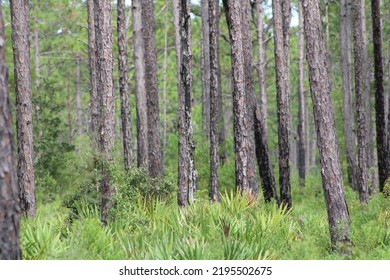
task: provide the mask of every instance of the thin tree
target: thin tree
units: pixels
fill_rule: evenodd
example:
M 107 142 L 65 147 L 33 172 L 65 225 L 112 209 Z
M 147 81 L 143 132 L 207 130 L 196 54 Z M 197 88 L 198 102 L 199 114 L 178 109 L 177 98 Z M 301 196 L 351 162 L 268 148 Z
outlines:
M 284 5 L 282 9 L 282 4 L 280 0 L 273 0 L 272 3 L 274 30 L 274 43 L 275 63 L 276 79 L 278 118 L 278 128 L 279 174 L 279 180 L 282 206 L 286 206 L 290 208 L 292 204 L 291 198 L 290 181 L 289 152 L 289 137 L 290 117 L 288 85 L 289 57 L 286 53 L 289 48 L 289 40 L 285 37 L 288 37 L 285 24 L 287 20 L 286 15 L 288 10 Z
M 194 199 L 197 182 L 194 157 L 194 150 L 191 109 L 191 102 L 192 98 L 191 94 L 192 86 L 192 60 L 191 37 L 191 27 L 190 4 L 190 0 L 182 0 L 178 5 L 174 5 L 174 9 L 179 7 L 178 16 L 179 14 L 180 50 L 180 54 L 177 62 L 180 66 L 179 91 L 179 103 L 178 110 L 179 118 L 178 131 L 179 135 L 178 148 L 179 152 L 178 159 L 178 205 L 182 207 L 191 204 Z
M 76 61 L 76 79 L 75 83 L 76 93 L 76 111 L 77 123 L 76 134 L 81 136 L 82 132 L 83 123 L 82 116 L 82 110 L 81 91 L 81 87 L 80 89 L 81 83 L 81 75 L 80 62 L 81 58 L 78 54 L 75 59 Z
M 125 0 L 117 0 L 117 22 L 118 44 L 118 60 L 119 82 L 119 87 L 121 106 L 122 140 L 123 149 L 124 157 L 124 162 L 125 170 L 129 170 L 133 159 L 132 150 L 132 140 L 130 106 L 129 97 L 130 99 L 130 89 L 128 73 L 128 59 L 127 36 L 126 19 Z
M 383 77 L 383 68 L 382 45 L 382 32 L 380 8 L 380 0 L 371 0 L 372 10 L 372 23 L 373 35 L 374 53 L 375 75 L 375 101 L 376 123 L 376 136 L 378 161 L 379 181 L 379 188 L 382 193 L 386 179 L 390 177 L 390 147 L 388 131 L 386 131 L 385 125 L 386 121 L 385 108 Z
M 97 88 L 100 101 L 100 114 L 99 144 L 101 156 L 101 177 L 100 186 L 102 195 L 101 210 L 101 220 L 104 225 L 107 224 L 108 214 L 110 206 L 110 199 L 114 191 L 111 180 L 110 174 L 108 169 L 112 159 L 112 154 L 114 146 L 115 134 L 115 114 L 114 101 L 113 78 L 113 63 L 112 40 L 111 9 L 111 2 L 108 0 L 94 0 L 94 8 L 96 23 L 96 27 L 95 31 L 96 37 L 97 63 Z
M 2 5 L 0 2 L 0 214 L 0 260 L 14 259 L 21 259 L 21 255 L 19 237 L 19 221 L 18 190 L 14 159 L 14 141 L 10 99 L 9 101 L 8 72 L 5 59 L 5 47 L 4 22 L 2 9 Z
M 210 91 L 212 86 L 210 79 L 211 79 L 210 66 L 210 28 L 209 7 L 211 0 L 201 0 L 201 18 L 202 22 L 201 45 L 201 69 L 202 91 L 202 128 L 208 138 L 210 135 L 210 119 L 211 115 L 210 109 L 212 105 L 210 104 L 211 100 Z
M 12 42 L 14 57 L 14 69 L 15 81 L 16 103 L 16 115 L 18 147 L 18 164 L 17 173 L 20 192 L 20 202 L 22 212 L 27 213 L 30 217 L 35 216 L 36 211 L 35 192 L 34 167 L 33 129 L 32 124 L 32 99 L 30 69 L 30 47 L 29 42 L 30 30 L 29 25 L 30 21 L 29 16 L 29 1 L 23 0 L 10 0 L 11 8 Z
M 349 233 L 350 235 L 350 220 L 347 206 L 345 196 L 337 143 L 335 127 L 335 116 L 330 93 L 330 85 L 329 76 L 326 63 L 326 52 L 324 44 L 320 10 L 320 0 L 303 0 L 303 6 L 305 37 L 307 53 L 306 57 L 309 67 L 309 73 L 310 87 L 312 96 L 313 110 L 317 134 L 318 148 L 320 153 L 321 173 L 324 193 L 327 209 L 332 247 L 345 251 L 341 246 L 350 244 Z

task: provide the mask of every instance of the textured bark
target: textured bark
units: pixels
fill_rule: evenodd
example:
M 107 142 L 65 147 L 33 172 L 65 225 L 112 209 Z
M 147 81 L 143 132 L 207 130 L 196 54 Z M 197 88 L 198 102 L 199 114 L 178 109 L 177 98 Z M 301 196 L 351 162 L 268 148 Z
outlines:
M 108 167 L 112 160 L 112 152 L 114 147 L 115 133 L 115 114 L 114 101 L 113 78 L 113 64 L 112 41 L 111 8 L 111 2 L 108 0 L 94 0 L 94 7 L 96 23 L 96 27 L 95 31 L 96 37 L 97 63 L 97 84 L 98 94 L 100 101 L 100 121 L 99 138 L 102 166 L 102 171 L 100 186 L 102 195 L 101 210 L 101 220 L 103 224 L 107 224 L 108 213 L 110 208 L 110 198 L 114 192 Z
M 274 30 L 274 41 L 275 63 L 276 78 L 278 117 L 278 134 L 279 168 L 279 180 L 281 196 L 281 204 L 288 208 L 292 207 L 290 184 L 289 150 L 289 138 L 290 116 L 288 82 L 289 60 L 289 56 L 286 52 L 289 52 L 289 40 L 285 37 L 288 37 L 285 26 L 287 20 L 285 14 L 287 9 L 286 7 L 282 8 L 282 4 L 280 0 L 273 0 L 272 3 Z
M 76 57 L 76 79 L 75 83 L 76 93 L 76 112 L 77 124 L 76 133 L 77 135 L 81 135 L 82 133 L 83 122 L 82 121 L 82 106 L 81 99 L 80 80 L 81 76 L 80 69 L 80 57 Z
M 125 170 L 129 170 L 133 160 L 132 149 L 132 130 L 131 119 L 130 104 L 129 100 L 130 96 L 130 89 L 128 73 L 128 57 L 127 38 L 126 19 L 125 0 L 117 0 L 117 22 L 118 44 L 118 60 L 119 82 L 120 101 L 121 107 L 122 141 L 124 158 L 124 162 Z
M 18 150 L 18 166 L 17 171 L 20 196 L 21 210 L 29 215 L 30 217 L 35 216 L 36 209 L 35 194 L 34 169 L 33 130 L 32 123 L 32 94 L 31 90 L 29 37 L 30 33 L 29 22 L 29 1 L 15 0 L 11 0 L 11 7 L 12 43 L 14 55 L 14 73 L 15 79 L 16 107 Z
M 145 49 L 142 28 L 142 0 L 132 0 L 133 26 L 134 57 L 135 67 L 136 89 L 136 101 L 137 123 L 137 163 L 138 167 L 142 167 L 148 169 L 149 164 L 148 155 L 149 155 L 148 148 L 149 144 L 148 137 L 148 119 L 147 100 L 145 82 Z
M 210 120 L 210 133 L 209 137 L 210 141 L 210 187 L 209 196 L 212 201 L 219 201 L 218 182 L 218 157 L 219 138 L 220 130 L 223 130 L 222 123 L 222 109 L 221 111 L 222 104 L 221 81 L 220 74 L 219 45 L 218 41 L 219 37 L 219 0 L 210 0 L 208 1 L 209 37 L 209 46 L 210 58 L 209 56 L 210 69 L 209 92 L 210 98 L 209 102 L 210 106 L 209 110 L 210 114 L 209 118 Z
M 14 159 L 14 142 L 12 125 L 11 106 L 9 96 L 7 68 L 5 58 L 5 48 L 4 25 L 2 6 L 0 2 L 0 260 L 14 259 L 21 259 L 21 255 L 19 239 L 19 223 L 18 190 Z
M 355 79 L 356 106 L 357 114 L 357 132 L 358 154 L 357 184 L 359 192 L 359 198 L 362 203 L 368 203 L 367 167 L 367 153 L 366 130 L 366 118 L 365 95 L 366 95 L 364 83 L 365 75 L 364 51 L 366 48 L 363 27 L 362 15 L 364 11 L 364 0 L 356 0 L 354 3 L 354 17 L 353 26 L 354 48 Z
M 201 45 L 201 68 L 202 90 L 202 128 L 208 138 L 211 132 L 210 131 L 211 114 L 210 109 L 212 105 L 210 104 L 211 100 L 210 91 L 210 87 L 213 86 L 210 81 L 211 77 L 210 54 L 210 28 L 209 7 L 211 0 L 201 0 L 201 18 L 202 22 Z
M 304 25 L 302 11 L 302 6 L 300 1 L 299 3 L 299 28 L 298 65 L 298 127 L 297 131 L 298 135 L 298 160 L 299 184 L 302 188 L 305 184 L 306 168 L 306 127 L 307 125 L 305 115 L 305 107 L 306 105 L 304 89 L 304 33 Z
M 319 0 L 303 0 L 303 7 L 305 36 L 309 69 L 310 87 L 312 96 L 313 110 L 316 127 L 320 157 L 322 181 L 327 209 L 331 241 L 333 248 L 344 251 L 343 245 L 348 245 L 350 242 L 349 236 L 350 232 L 350 221 L 349 214 L 345 198 L 341 168 L 339 158 L 335 127 L 335 117 L 330 94 L 329 76 L 327 71 L 326 60 L 326 51 L 324 47 L 324 43 L 321 20 Z
M 89 60 L 90 82 L 90 99 L 91 121 L 91 129 L 94 138 L 97 138 L 96 134 L 99 128 L 99 101 L 97 93 L 97 80 L 96 65 L 97 61 L 96 54 L 96 44 L 95 25 L 94 0 L 87 0 L 88 20 L 88 56 Z
M 376 118 L 377 148 L 378 162 L 379 184 L 380 191 L 383 192 L 385 180 L 390 176 L 390 154 L 388 140 L 388 133 L 385 129 L 385 112 L 384 103 L 385 105 L 384 96 L 383 73 L 382 42 L 380 6 L 380 0 L 371 0 L 372 10 L 372 25 L 373 33 L 374 53 L 375 75 L 375 106 Z
M 194 199 L 197 182 L 194 158 L 194 149 L 192 125 L 191 107 L 192 73 L 192 61 L 191 38 L 191 28 L 190 5 L 190 0 L 181 0 L 179 7 L 180 45 L 180 67 L 179 100 L 178 112 L 179 116 L 179 123 L 178 127 L 179 137 L 178 148 L 179 152 L 178 163 L 178 205 L 182 207 L 191 204 Z
M 175 35 L 175 42 L 176 58 L 177 78 L 178 90 L 180 86 L 180 75 L 181 55 L 181 45 L 180 28 L 179 23 L 180 25 L 180 0 L 172 0 L 173 18 L 174 27 Z
M 155 34 L 154 7 L 153 0 L 142 0 L 142 29 L 144 42 L 145 56 L 144 55 L 145 63 L 145 87 L 147 95 L 148 132 L 148 152 L 149 174 L 152 178 L 161 177 L 163 174 L 163 161 L 161 149 L 160 126 L 160 120 L 159 99 L 157 79 L 157 60 Z
M 356 134 L 354 128 L 355 124 L 353 99 L 352 62 L 352 44 L 351 5 L 350 0 L 340 0 L 340 28 L 341 50 L 342 81 L 344 101 L 344 130 L 348 171 L 348 181 L 353 189 L 357 190 L 357 158 L 354 150 L 356 145 Z
M 244 193 L 253 196 L 257 196 L 258 190 L 256 179 L 255 154 L 253 127 L 254 103 L 253 80 L 249 80 L 252 73 L 251 49 L 244 49 L 251 47 L 249 27 L 249 2 L 238 3 L 237 1 L 227 0 L 223 0 L 229 31 L 231 48 L 233 88 L 233 121 L 235 156 L 235 165 L 236 185 L 242 194 Z M 250 62 L 250 69 L 246 69 Z

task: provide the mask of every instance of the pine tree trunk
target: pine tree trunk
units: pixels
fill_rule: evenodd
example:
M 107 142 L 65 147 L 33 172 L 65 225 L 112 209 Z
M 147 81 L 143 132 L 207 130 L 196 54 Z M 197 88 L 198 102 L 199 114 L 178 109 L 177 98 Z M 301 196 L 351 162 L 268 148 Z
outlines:
M 40 80 L 41 76 L 40 71 L 40 57 L 39 38 L 39 31 L 37 25 L 38 27 L 38 20 L 36 15 L 34 15 L 34 33 L 33 37 L 34 39 L 33 43 L 34 47 L 34 52 L 35 72 L 35 83 L 37 87 L 40 85 Z
M 148 118 L 147 101 L 145 81 L 145 47 L 142 29 L 142 0 L 132 0 L 133 24 L 133 31 L 134 53 L 136 88 L 136 101 L 137 123 L 137 165 L 148 170 L 149 163 L 148 154 L 149 156 L 148 145 Z
M 11 7 L 12 43 L 14 55 L 14 73 L 15 79 L 17 131 L 18 147 L 18 166 L 17 171 L 20 196 L 21 210 L 26 213 L 31 217 L 35 216 L 36 210 L 34 172 L 34 157 L 33 138 L 32 115 L 32 94 L 31 89 L 29 35 L 30 37 L 29 18 L 29 1 L 15 0 L 11 0 Z
M 81 98 L 80 81 L 81 77 L 80 68 L 80 56 L 76 57 L 76 86 L 75 84 L 76 92 L 76 108 L 77 126 L 76 133 L 77 135 L 81 135 L 82 133 L 83 122 L 82 121 L 82 105 Z
M 126 21 L 125 0 L 117 0 L 117 22 L 118 44 L 118 60 L 119 82 L 120 101 L 121 107 L 121 119 L 122 141 L 124 158 L 124 162 L 125 170 L 128 171 L 131 165 L 133 160 L 132 149 L 132 128 L 131 121 L 130 104 L 129 100 L 130 96 L 130 89 L 128 73 L 128 59 L 127 36 Z
M 190 1 L 188 0 L 181 1 L 179 6 L 174 6 L 174 8 L 179 8 L 179 12 L 180 50 L 180 58 L 178 62 L 180 66 L 179 101 L 179 140 L 178 145 L 179 149 L 178 166 L 178 205 L 182 207 L 191 204 L 194 199 L 196 188 L 196 174 L 194 158 L 194 149 L 192 125 L 191 107 L 192 95 L 191 97 L 192 83 L 192 61 L 191 38 L 191 28 L 190 5 Z
M 100 186 L 102 195 L 101 210 L 101 220 L 104 225 L 107 225 L 108 214 L 110 207 L 110 198 L 114 192 L 109 171 L 109 165 L 112 161 L 112 154 L 114 146 L 115 136 L 115 114 L 114 101 L 113 78 L 113 63 L 112 40 L 111 9 L 111 2 L 108 0 L 94 0 L 94 8 L 96 23 L 96 27 L 95 32 L 96 36 L 97 72 L 97 88 L 100 101 L 100 118 L 99 141 L 102 165 L 102 171 Z
M 330 85 L 326 62 L 326 52 L 324 44 L 320 12 L 320 5 L 319 0 L 303 0 L 303 7 L 305 36 L 309 69 L 310 86 L 312 95 L 313 109 L 318 139 L 318 145 L 320 157 L 322 181 L 327 208 L 331 242 L 333 247 L 343 252 L 347 249 L 343 246 L 349 244 L 350 221 L 349 214 L 345 198 L 344 189 L 338 150 L 335 127 L 335 117 L 330 94 Z
M 276 78 L 278 117 L 278 130 L 279 164 L 279 180 L 281 196 L 281 205 L 290 208 L 292 204 L 291 198 L 290 181 L 289 152 L 289 135 L 290 119 L 289 96 L 288 88 L 289 78 L 288 72 L 289 70 L 289 55 L 284 52 L 289 51 L 289 42 L 286 30 L 286 7 L 282 8 L 282 4 L 280 0 L 273 0 L 272 3 L 274 26 L 274 45 Z
M 164 45 L 164 54 L 163 75 L 163 150 L 163 154 L 162 159 L 164 162 L 167 143 L 167 68 L 168 46 L 168 41 L 169 21 L 169 17 L 168 19 L 169 11 L 169 4 L 170 0 L 166 0 L 165 15 L 165 24 Z
M 202 127 L 207 137 L 210 137 L 210 119 L 211 115 L 210 109 L 212 105 L 210 104 L 211 100 L 210 91 L 212 85 L 210 79 L 211 79 L 210 50 L 210 25 L 209 10 L 210 0 L 201 0 L 201 18 L 202 22 L 201 45 L 201 68 L 202 90 Z
M 14 159 L 14 146 L 13 128 L 9 95 L 7 68 L 5 58 L 5 47 L 4 22 L 2 9 L 2 5 L 0 2 L 0 214 L 0 260 L 21 259 L 20 243 L 19 238 L 19 219 L 18 190 Z
M 159 97 L 157 79 L 157 59 L 155 35 L 154 7 L 153 0 L 142 0 L 142 29 L 144 42 L 145 56 L 144 55 L 145 63 L 145 86 L 147 94 L 148 133 L 149 146 L 148 147 L 149 175 L 153 178 L 161 177 L 163 174 L 163 162 L 161 149 L 160 122 Z
M 372 25 L 373 33 L 374 53 L 375 75 L 375 106 L 376 118 L 377 148 L 378 162 L 379 184 L 380 191 L 383 192 L 384 184 L 387 178 L 390 177 L 390 146 L 388 142 L 388 131 L 385 130 L 385 112 L 384 103 L 385 105 L 384 96 L 383 73 L 382 42 L 382 39 L 380 7 L 380 0 L 371 0 L 372 10 Z

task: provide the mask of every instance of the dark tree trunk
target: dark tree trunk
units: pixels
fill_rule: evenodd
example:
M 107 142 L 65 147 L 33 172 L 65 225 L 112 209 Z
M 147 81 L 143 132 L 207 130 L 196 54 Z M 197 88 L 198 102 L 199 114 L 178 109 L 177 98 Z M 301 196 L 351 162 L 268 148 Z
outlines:
M 372 10 L 372 25 L 373 33 L 374 53 L 375 75 L 375 107 L 376 117 L 377 149 L 378 161 L 379 183 L 379 188 L 382 193 L 383 191 L 384 185 L 387 178 L 390 177 L 390 149 L 388 141 L 389 135 L 385 128 L 385 110 L 384 106 L 385 102 L 384 97 L 383 72 L 382 43 L 382 39 L 380 7 L 380 0 L 371 0 Z
M 30 34 L 29 21 L 29 1 L 15 0 L 11 0 L 11 14 L 12 36 L 12 43 L 14 55 L 14 73 L 15 77 L 17 132 L 18 146 L 18 166 L 17 171 L 20 196 L 21 210 L 29 215 L 30 217 L 35 216 L 36 209 L 35 194 L 34 169 L 33 131 L 32 122 L 32 97 L 31 88 L 30 65 L 30 51 L 29 38 Z
M 235 165 L 236 185 L 242 194 L 246 194 L 257 197 L 258 189 L 256 180 L 255 153 L 253 128 L 254 102 L 253 81 L 250 76 L 252 75 L 251 54 L 252 49 L 247 49 L 251 42 L 249 28 L 249 19 L 248 15 L 249 11 L 249 0 L 242 3 L 231 0 L 224 0 L 225 13 L 229 29 L 231 47 L 233 88 L 233 121 L 235 156 Z
M 276 79 L 278 116 L 278 128 L 279 174 L 279 180 L 281 196 L 281 204 L 288 208 L 292 207 L 290 184 L 289 150 L 289 137 L 290 117 L 288 83 L 289 59 L 289 55 L 285 53 L 289 48 L 289 40 L 285 38 L 288 37 L 286 30 L 286 22 L 287 20 L 285 15 L 286 11 L 286 7 L 282 8 L 282 4 L 280 0 L 273 0 L 272 2 L 274 29 L 274 43 Z
M 201 0 L 201 18 L 202 22 L 201 45 L 201 68 L 202 90 L 202 128 L 208 138 L 210 135 L 210 119 L 211 115 L 210 109 L 212 105 L 210 104 L 211 98 L 210 94 L 211 86 L 213 86 L 210 81 L 211 77 L 210 60 L 210 25 L 209 10 L 210 0 Z
M 163 162 L 161 149 L 160 126 L 159 99 L 157 79 L 157 65 L 155 33 L 154 8 L 153 0 L 142 0 L 142 29 L 144 42 L 145 56 L 144 55 L 145 63 L 145 87 L 147 95 L 148 132 L 148 152 L 149 174 L 152 178 L 161 177 L 163 174 Z
M 330 231 L 331 242 L 333 247 L 342 251 L 346 250 L 344 246 L 349 244 L 350 224 L 349 214 L 346 202 L 338 150 L 335 127 L 335 119 L 330 92 L 330 84 L 326 61 L 326 52 L 324 45 L 320 11 L 320 5 L 319 0 L 303 0 L 303 5 L 305 36 L 307 51 L 307 58 L 309 69 L 310 86 L 312 95 L 313 110 L 316 127 L 320 157 L 322 181 L 327 208 Z
M 137 165 L 148 170 L 149 163 L 148 156 L 149 155 L 148 148 L 149 143 L 148 138 L 148 118 L 147 101 L 145 81 L 145 48 L 142 29 L 142 0 L 132 0 L 133 26 L 134 57 L 135 67 L 136 89 L 136 101 L 137 123 Z
M 90 99 L 91 121 L 91 129 L 94 138 L 97 138 L 96 134 L 99 128 L 99 101 L 97 93 L 97 80 L 96 65 L 97 61 L 96 56 L 96 44 L 95 25 L 94 0 L 87 0 L 88 18 L 88 54 L 89 60 L 90 82 Z M 95 141 L 98 139 L 94 139 Z
M 128 171 L 131 165 L 133 160 L 132 149 L 132 132 L 130 106 L 129 97 L 130 99 L 130 90 L 128 72 L 128 59 L 127 36 L 126 20 L 125 1 L 123 0 L 117 0 L 117 22 L 118 44 L 118 60 L 119 82 L 119 87 L 121 106 L 122 139 L 124 158 L 124 162 L 125 170 Z
M 191 28 L 190 5 L 190 0 L 181 0 L 179 7 L 180 47 L 180 57 L 178 62 L 180 62 L 179 97 L 179 130 L 179 139 L 178 146 L 179 150 L 178 165 L 178 205 L 183 207 L 190 204 L 194 199 L 197 182 L 194 158 L 194 148 L 192 127 L 191 104 L 192 98 L 191 94 L 192 86 L 192 61 L 191 38 Z
M 5 47 L 4 24 L 2 8 L 2 4 L 0 2 L 0 260 L 21 259 L 21 255 L 19 239 L 19 221 L 18 190 L 14 159 L 13 134 L 11 110 L 11 106 L 9 96 L 7 68 L 5 58 Z
M 115 136 L 115 114 L 114 101 L 113 78 L 113 64 L 112 41 L 111 8 L 111 2 L 108 0 L 94 0 L 94 7 L 96 23 L 96 27 L 95 31 L 96 37 L 97 63 L 97 88 L 100 101 L 100 119 L 99 140 L 102 164 L 102 172 L 100 186 L 102 195 L 101 210 L 101 220 L 103 224 L 107 224 L 108 214 L 110 206 L 110 199 L 114 191 L 112 184 L 108 166 L 112 161 L 112 154 L 114 146 Z
M 368 203 L 367 169 L 367 154 L 366 131 L 366 120 L 365 95 L 366 94 L 364 83 L 365 77 L 364 60 L 365 40 L 363 29 L 362 13 L 364 12 L 364 0 L 354 0 L 354 17 L 353 26 L 354 48 L 355 79 L 356 106 L 357 112 L 357 132 L 358 154 L 357 184 L 359 192 L 360 201 L 363 203 Z

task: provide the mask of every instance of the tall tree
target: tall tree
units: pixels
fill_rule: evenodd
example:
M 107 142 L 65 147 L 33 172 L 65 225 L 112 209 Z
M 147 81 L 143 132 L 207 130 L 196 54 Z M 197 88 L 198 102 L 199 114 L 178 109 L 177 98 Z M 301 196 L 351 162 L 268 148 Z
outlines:
M 19 239 L 19 220 L 18 191 L 14 159 L 14 153 L 11 108 L 9 96 L 7 68 L 5 58 L 5 47 L 4 24 L 2 8 L 2 4 L 0 2 L 0 214 L 0 260 L 13 259 L 20 259 L 21 255 Z
M 148 119 L 147 100 L 145 82 L 145 47 L 142 29 L 142 0 L 132 0 L 133 26 L 134 57 L 135 66 L 136 90 L 136 101 L 137 123 L 137 163 L 138 167 L 142 167 L 148 169 L 149 163 L 148 157 L 149 153 L 148 148 L 149 144 L 148 137 Z
M 163 161 L 161 149 L 160 123 L 159 108 L 159 99 L 157 77 L 157 58 L 155 33 L 154 4 L 153 0 L 142 0 L 142 28 L 145 53 L 144 60 L 145 58 L 145 87 L 147 94 L 148 134 L 148 154 L 149 172 L 150 176 L 154 178 L 163 176 Z
M 350 0 L 340 0 L 340 29 L 341 51 L 342 81 L 343 97 L 344 107 L 343 105 L 344 123 L 344 129 L 346 152 L 348 168 L 348 181 L 351 185 L 353 189 L 357 189 L 357 161 L 355 152 L 356 138 L 356 134 L 354 128 L 355 121 L 354 116 L 353 96 L 352 65 L 352 27 L 351 6 L 352 4 Z
M 365 65 L 364 60 L 365 40 L 363 28 L 362 14 L 365 12 L 363 0 L 356 0 L 354 3 L 354 17 L 353 26 L 354 48 L 355 78 L 356 107 L 357 111 L 357 132 L 358 154 L 358 160 L 357 179 L 360 201 L 364 203 L 368 203 L 367 167 L 367 162 L 366 121 L 365 94 L 364 81 L 365 77 L 364 67 Z
M 17 171 L 18 179 L 18 183 L 20 191 L 20 200 L 22 211 L 26 213 L 31 217 L 35 215 L 36 210 L 34 172 L 34 155 L 33 140 L 32 117 L 32 99 L 30 69 L 30 47 L 29 42 L 30 30 L 29 25 L 30 21 L 29 16 L 29 1 L 25 0 L 10 0 L 11 8 L 12 42 L 14 56 L 14 70 L 15 80 L 17 131 L 18 147 L 18 166 Z
M 117 22 L 118 44 L 118 60 L 119 82 L 119 88 L 121 104 L 121 112 L 122 134 L 122 139 L 124 158 L 124 162 L 125 170 L 129 170 L 133 159 L 132 152 L 132 131 L 130 109 L 130 104 L 129 100 L 130 96 L 130 90 L 128 72 L 128 59 L 127 36 L 126 19 L 125 0 L 117 0 Z
M 208 138 L 210 135 L 210 124 L 211 120 L 210 109 L 212 105 L 210 104 L 211 98 L 210 94 L 211 86 L 213 86 L 210 81 L 211 77 L 210 60 L 210 25 L 209 10 L 210 0 L 201 0 L 201 18 L 202 22 L 201 45 L 201 69 L 202 91 L 202 127 Z
M 350 230 L 350 220 L 347 206 L 345 196 L 337 143 L 335 127 L 335 117 L 330 94 L 330 85 L 329 76 L 326 63 L 326 53 L 323 36 L 319 0 L 302 0 L 303 7 L 305 36 L 307 53 L 307 60 L 309 67 L 309 73 L 310 87 L 312 96 L 313 110 L 317 134 L 318 147 L 320 154 L 321 172 L 322 182 L 327 209 L 331 240 L 332 246 L 343 251 L 343 245 L 348 245 L 350 242 L 349 236 Z
M 290 125 L 289 92 L 289 77 L 288 73 L 289 69 L 289 55 L 285 53 L 289 51 L 289 43 L 287 27 L 288 8 L 279 0 L 273 0 L 272 3 L 274 30 L 274 42 L 275 64 L 276 78 L 278 117 L 278 134 L 279 168 L 279 180 L 281 196 L 281 203 L 289 208 L 291 207 L 292 203 L 291 199 L 290 180 L 289 153 L 289 129 Z
M 178 159 L 178 205 L 183 207 L 193 202 L 197 183 L 194 156 L 194 149 L 192 125 L 191 105 L 192 99 L 191 95 L 192 85 L 192 60 L 191 37 L 191 27 L 190 4 L 190 0 L 181 0 L 178 6 L 174 4 L 174 9 L 179 7 L 178 16 L 179 14 L 180 48 L 180 54 L 177 62 L 180 66 L 179 91 L 179 107 L 179 118 L 178 131 L 179 135 L 178 148 L 179 152 Z
M 114 101 L 113 78 L 113 63 L 112 40 L 111 9 L 111 1 L 107 0 L 94 0 L 94 8 L 96 23 L 96 27 L 95 31 L 96 37 L 97 63 L 97 88 L 100 101 L 100 118 L 99 141 L 102 164 L 102 171 L 100 186 L 102 195 L 101 210 L 101 220 L 103 224 L 107 224 L 108 213 L 110 206 L 110 199 L 114 191 L 108 167 L 112 160 L 112 152 L 114 147 L 115 133 L 115 114 Z
M 257 196 L 258 189 L 256 178 L 254 137 L 253 130 L 254 103 L 253 84 L 253 80 L 247 81 L 252 72 L 252 67 L 250 63 L 249 70 L 247 64 L 252 62 L 250 53 L 252 49 L 245 49 L 251 41 L 249 34 L 249 22 L 243 22 L 244 17 L 248 15 L 249 1 L 245 1 L 241 3 L 231 0 L 224 0 L 223 2 L 230 35 L 232 72 L 233 84 L 233 121 L 235 156 L 235 165 L 236 185 L 241 192 L 253 196 Z M 250 21 L 248 16 L 245 21 Z M 252 88 L 247 88 L 250 84 Z
M 75 59 L 76 61 L 76 79 L 75 83 L 76 93 L 76 113 L 77 123 L 76 134 L 81 136 L 82 132 L 83 123 L 82 116 L 82 107 L 81 94 L 81 90 L 80 85 L 81 87 L 81 80 L 80 59 L 81 59 L 79 55 L 77 55 Z
M 376 122 L 377 150 L 378 160 L 379 182 L 379 188 L 382 193 L 384 185 L 387 178 L 390 177 L 390 149 L 388 141 L 389 135 L 385 128 L 385 107 L 383 77 L 383 68 L 382 45 L 382 32 L 380 8 L 380 0 L 371 0 L 372 10 L 372 23 L 373 35 L 374 53 L 375 75 L 375 102 Z

